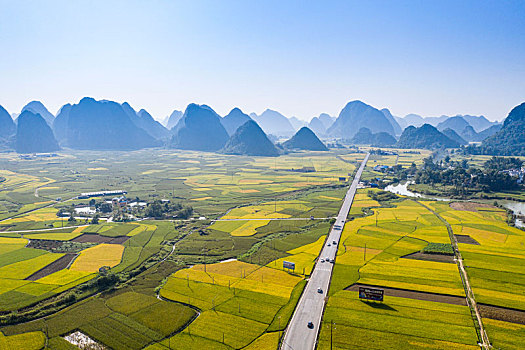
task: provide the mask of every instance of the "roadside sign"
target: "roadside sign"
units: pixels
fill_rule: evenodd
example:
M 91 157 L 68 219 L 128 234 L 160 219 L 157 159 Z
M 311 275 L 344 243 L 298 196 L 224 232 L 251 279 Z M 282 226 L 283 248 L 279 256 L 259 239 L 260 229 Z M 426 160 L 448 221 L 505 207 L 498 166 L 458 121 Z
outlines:
M 371 288 L 363 287 L 359 287 L 359 297 L 360 299 L 364 299 L 376 301 L 383 301 L 384 294 L 384 290 L 382 289 Z
M 290 270 L 295 270 L 295 263 L 286 261 L 283 261 L 283 268 L 292 269 Z

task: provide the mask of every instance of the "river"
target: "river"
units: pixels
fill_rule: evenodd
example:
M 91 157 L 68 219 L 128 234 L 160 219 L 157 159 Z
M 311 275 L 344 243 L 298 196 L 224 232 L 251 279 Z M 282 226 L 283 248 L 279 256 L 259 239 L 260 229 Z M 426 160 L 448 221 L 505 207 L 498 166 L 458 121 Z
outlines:
M 412 197 L 442 201 L 450 201 L 453 199 L 442 197 L 429 196 L 414 192 L 410 191 L 407 186 L 411 184 L 411 182 L 405 182 L 403 183 L 398 183 L 394 185 L 389 185 L 385 187 L 385 191 L 387 191 L 400 195 L 409 196 L 407 197 Z

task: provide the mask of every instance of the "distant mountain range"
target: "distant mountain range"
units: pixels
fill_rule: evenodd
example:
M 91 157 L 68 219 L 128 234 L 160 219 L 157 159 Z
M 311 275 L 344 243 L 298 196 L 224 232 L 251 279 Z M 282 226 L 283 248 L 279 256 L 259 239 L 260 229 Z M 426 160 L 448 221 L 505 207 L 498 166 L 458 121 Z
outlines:
M 379 109 L 357 100 L 349 102 L 335 118 L 325 113 L 311 119 L 308 123 L 295 117 L 288 118 L 275 110 L 267 109 L 260 115 L 253 113 L 247 115 L 238 108 L 233 109 L 223 118 L 206 105 L 190 104 L 183 113 L 175 109 L 161 124 L 142 108 L 137 112 L 127 101 L 121 104 L 106 100 L 97 101 L 91 98 L 84 98 L 77 104 L 67 104 L 62 107 L 55 118 L 40 101 L 32 101 L 22 108 L 22 112 L 30 112 L 41 117 L 51 129 L 59 145 L 65 148 L 103 150 L 128 150 L 166 146 L 172 148 L 211 151 L 222 150 L 241 126 L 253 120 L 271 143 L 286 137 L 291 139 L 278 147 L 297 145 L 298 140 L 305 139 L 308 146 L 315 148 L 320 144 L 324 145 L 320 139 L 342 139 L 352 144 L 366 144 L 378 146 L 393 145 L 399 136 L 398 145 L 405 147 L 418 144 L 425 148 L 448 147 L 486 140 L 478 151 L 486 150 L 496 154 L 499 146 L 509 153 L 520 147 L 518 128 L 488 121 L 484 116 L 463 115 L 432 117 L 423 117 L 412 113 L 404 117 L 394 116 L 387 108 Z M 0 149 L 14 148 L 17 141 L 17 125 L 21 115 L 10 114 L 0 106 Z M 437 137 L 437 140 L 419 140 L 420 135 Z M 252 124 L 241 136 L 256 132 Z M 501 135 L 515 141 L 516 147 L 512 147 Z M 37 119 L 25 117 L 38 125 Z M 19 137 L 23 138 L 30 133 L 22 132 Z M 425 124 L 432 126 L 435 131 L 428 128 Z
M 145 130 L 135 124 L 141 117 L 136 115 L 132 118 L 134 110 L 126 103 L 122 105 L 111 101 L 97 101 L 92 98 L 83 98 L 79 103 L 71 106 L 66 105 L 61 110 L 54 122 L 53 127 L 55 134 L 59 136 L 59 140 L 64 146 L 76 149 L 105 150 L 132 150 L 162 145 Z
M 429 124 L 424 124 L 420 127 L 410 126 L 405 128 L 396 145 L 399 148 L 412 149 L 421 148 L 426 149 L 449 148 L 456 148 L 461 145 L 456 141 L 451 139 L 442 133 L 436 128 Z
M 391 125 L 394 131 L 395 136 L 396 135 L 399 135 L 403 132 L 401 131 L 405 128 L 401 128 L 401 127 L 397 121 L 388 109 L 384 108 L 386 109 L 382 109 L 381 111 L 387 119 Z
M 497 132 L 501 128 L 501 124 L 494 124 L 490 125 L 490 122 L 486 121 L 490 126 L 483 130 L 478 133 L 475 129 L 465 118 L 465 116 L 460 116 L 458 115 L 444 120 L 437 125 L 438 130 L 442 131 L 448 128 L 451 129 L 464 140 L 468 142 L 479 142 L 492 135 Z M 487 124 L 481 121 L 483 120 L 487 120 L 482 117 L 478 117 L 484 119 L 476 119 L 476 117 L 470 116 L 469 120 L 476 120 L 475 125 Z
M 308 127 L 317 135 L 322 137 L 326 136 L 327 132 L 327 131 L 332 125 L 336 119 L 325 113 L 323 113 L 316 117 L 312 118 L 310 122 L 308 123 Z
M 173 135 L 169 143 L 169 147 L 179 149 L 205 151 L 218 151 L 224 147 L 229 138 L 228 133 L 221 122 L 221 118 L 211 107 L 204 105 L 190 104 L 186 109 L 182 117 L 177 124 L 172 130 Z
M 284 136 L 288 137 L 293 135 L 296 132 L 290 120 L 280 113 L 276 111 L 270 109 L 266 109 L 261 115 L 252 114 L 251 116 L 259 125 L 263 129 L 265 133 L 270 134 L 277 136 Z
M 50 127 L 52 127 L 55 117 L 54 115 L 50 113 L 44 105 L 39 101 L 32 101 L 22 108 L 21 114 L 25 111 L 30 111 L 35 114 L 39 114 L 46 122 Z
M 441 131 L 441 132 L 450 139 L 457 142 L 460 145 L 466 145 L 469 143 L 465 139 L 460 136 L 457 132 L 450 128 L 447 128 Z
M 352 101 L 347 104 L 340 113 L 337 119 L 327 131 L 328 135 L 332 137 L 338 137 L 349 140 L 353 138 L 356 133 L 362 128 L 365 127 L 374 133 L 381 132 L 385 132 L 394 136 L 395 134 L 393 126 L 384 114 L 379 110 L 371 106 L 360 101 Z
M 175 127 L 178 122 L 182 117 L 183 116 L 183 112 L 178 110 L 175 110 L 166 118 L 164 126 L 169 130 L 170 130 L 174 127 Z
M 358 131 L 350 141 L 352 144 L 359 145 L 370 145 L 378 147 L 385 147 L 394 145 L 397 141 L 395 137 L 388 133 L 384 132 L 372 133 L 370 129 L 363 127 Z
M 252 119 L 251 117 L 245 114 L 238 108 L 233 108 L 228 115 L 221 119 L 222 124 L 226 130 L 229 135 L 233 135 L 237 130 L 241 126 Z

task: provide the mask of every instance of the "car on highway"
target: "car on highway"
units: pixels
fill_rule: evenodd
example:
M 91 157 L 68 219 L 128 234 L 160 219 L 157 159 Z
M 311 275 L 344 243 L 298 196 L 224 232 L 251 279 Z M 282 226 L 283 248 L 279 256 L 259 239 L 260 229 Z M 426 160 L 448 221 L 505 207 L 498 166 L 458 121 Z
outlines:
M 326 245 L 330 247 L 332 245 L 329 243 Z
M 335 240 L 333 240 L 332 244 L 336 245 L 337 243 L 337 241 Z
M 334 225 L 334 230 L 342 230 L 342 226 L 340 225 Z
M 307 327 L 311 329 L 315 328 L 314 327 L 313 321 L 312 323 L 311 321 L 307 323 Z
M 322 263 L 326 262 L 325 261 L 325 259 L 321 258 L 320 261 Z
M 320 286 L 317 290 L 318 293 L 322 294 L 323 292 L 322 288 Z

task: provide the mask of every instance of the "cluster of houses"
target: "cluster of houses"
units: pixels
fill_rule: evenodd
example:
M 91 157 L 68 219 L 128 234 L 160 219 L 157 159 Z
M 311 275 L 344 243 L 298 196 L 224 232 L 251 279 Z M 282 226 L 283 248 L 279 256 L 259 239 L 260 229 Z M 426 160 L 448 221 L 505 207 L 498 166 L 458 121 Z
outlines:
M 520 184 L 524 184 L 525 172 L 525 167 L 523 167 L 519 169 L 513 169 L 503 170 L 502 172 L 507 174 L 512 177 L 516 177 L 517 179 L 517 183 Z
M 106 191 L 90 192 L 82 193 L 76 198 L 81 199 L 87 199 L 95 197 L 102 197 L 115 196 L 110 200 L 108 199 L 104 202 L 111 205 L 113 209 L 119 208 L 123 211 L 130 212 L 137 207 L 146 207 L 148 202 L 139 201 L 135 200 L 131 200 L 126 197 L 127 192 L 123 190 L 114 190 L 112 191 Z M 85 217 L 94 215 L 97 211 L 93 206 L 81 204 L 75 207 L 74 210 L 76 216 Z M 72 214 L 68 212 L 61 212 L 59 216 L 64 217 L 68 217 Z M 160 200 L 164 203 L 168 203 L 171 202 L 167 199 Z

